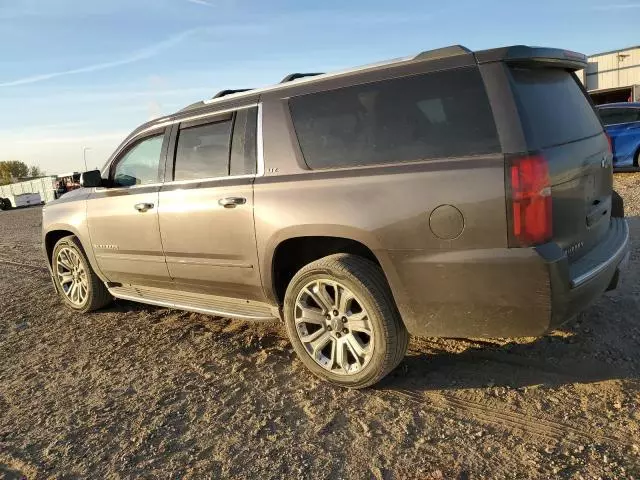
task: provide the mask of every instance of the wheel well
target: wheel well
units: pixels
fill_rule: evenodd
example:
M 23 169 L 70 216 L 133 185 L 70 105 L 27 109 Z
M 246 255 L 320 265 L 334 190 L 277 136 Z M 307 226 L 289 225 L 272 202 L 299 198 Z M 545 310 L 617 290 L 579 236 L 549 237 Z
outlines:
M 304 266 L 326 256 L 338 253 L 349 253 L 366 258 L 380 265 L 377 259 L 371 250 L 363 244 L 354 240 L 336 237 L 312 236 L 310 237 L 299 237 L 286 240 L 279 244 L 274 254 L 272 269 L 272 275 L 274 290 L 279 303 L 283 304 L 287 287 L 294 275 Z
M 51 264 L 51 259 L 54 247 L 59 240 L 70 235 L 74 235 L 74 233 L 70 231 L 60 230 L 55 230 L 47 233 L 45 237 L 45 246 L 48 263 Z

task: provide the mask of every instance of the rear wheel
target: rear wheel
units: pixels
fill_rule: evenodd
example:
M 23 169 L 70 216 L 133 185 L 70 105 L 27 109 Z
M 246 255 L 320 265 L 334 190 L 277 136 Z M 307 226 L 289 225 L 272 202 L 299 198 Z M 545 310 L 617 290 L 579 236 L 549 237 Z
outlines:
M 58 241 L 54 248 L 52 258 L 52 269 L 55 281 L 59 294 L 66 305 L 73 309 L 84 313 L 100 309 L 111 302 L 112 298 L 104 284 L 92 269 L 79 241 L 76 236 L 68 236 Z
M 10 199 L 0 198 L 0 210 L 6 210 L 10 209 L 11 205 L 11 204 L 9 200 Z
M 290 282 L 285 297 L 284 315 L 287 331 L 298 356 L 308 369 L 320 378 L 344 387 L 362 388 L 375 384 L 396 367 L 404 357 L 408 343 L 408 333 L 402 321 L 383 273 L 378 265 L 364 258 L 348 254 L 337 254 L 320 259 L 302 268 Z

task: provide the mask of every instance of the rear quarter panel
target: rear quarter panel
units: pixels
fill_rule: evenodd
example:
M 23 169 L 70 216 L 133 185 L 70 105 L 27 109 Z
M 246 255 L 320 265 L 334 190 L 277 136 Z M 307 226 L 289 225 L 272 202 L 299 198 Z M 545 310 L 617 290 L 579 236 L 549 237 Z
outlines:
M 337 236 L 359 241 L 373 251 L 381 265 L 393 291 L 395 300 L 410 331 L 415 334 L 454 335 L 463 327 L 472 325 L 465 335 L 480 334 L 491 330 L 490 317 L 502 309 L 510 313 L 531 298 L 530 284 L 517 289 L 513 285 L 514 275 L 531 274 L 529 264 L 536 259 L 532 250 L 512 251 L 507 250 L 507 227 L 504 178 L 504 156 L 499 154 L 347 169 L 312 171 L 306 167 L 290 123 L 286 100 L 263 101 L 265 176 L 257 178 L 254 185 L 256 231 L 262 278 L 268 297 L 275 302 L 272 276 L 274 252 L 279 244 L 288 238 L 304 236 Z M 446 231 L 450 221 L 461 230 L 449 238 L 440 238 L 434 232 L 434 222 L 442 222 Z M 548 298 L 548 284 L 541 267 L 532 277 L 543 298 Z M 461 213 L 461 222 L 447 216 L 440 218 L 433 212 L 443 205 L 450 213 L 453 206 Z

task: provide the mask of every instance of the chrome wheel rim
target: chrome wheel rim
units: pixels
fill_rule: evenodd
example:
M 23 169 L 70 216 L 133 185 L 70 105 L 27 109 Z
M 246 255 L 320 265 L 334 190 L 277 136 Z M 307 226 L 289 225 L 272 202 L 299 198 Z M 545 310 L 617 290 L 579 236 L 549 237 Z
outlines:
M 352 291 L 339 282 L 328 279 L 319 279 L 309 283 L 301 289 L 296 299 L 294 316 L 297 335 L 309 356 L 320 366 L 329 372 L 340 375 L 353 375 L 363 370 L 372 358 L 374 343 L 374 333 L 369 316 L 363 304 Z
M 62 292 L 65 296 L 73 305 L 80 306 L 84 305 L 88 296 L 88 278 L 87 273 L 79 254 L 76 250 L 64 247 L 58 253 L 56 259 L 56 273 Z

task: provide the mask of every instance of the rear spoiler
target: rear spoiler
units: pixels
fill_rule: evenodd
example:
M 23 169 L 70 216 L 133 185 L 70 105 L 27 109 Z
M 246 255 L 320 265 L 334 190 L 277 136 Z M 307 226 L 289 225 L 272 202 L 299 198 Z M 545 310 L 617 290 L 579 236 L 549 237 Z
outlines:
M 511 64 L 519 65 L 528 64 L 560 68 L 574 71 L 583 69 L 587 67 L 587 57 L 583 54 L 571 51 L 559 49 L 539 47 L 531 47 L 520 45 L 480 51 L 475 53 L 476 60 L 480 64 L 502 61 Z

